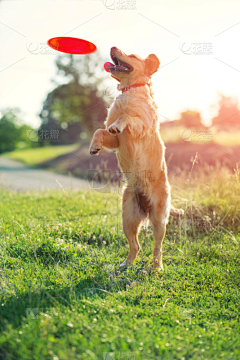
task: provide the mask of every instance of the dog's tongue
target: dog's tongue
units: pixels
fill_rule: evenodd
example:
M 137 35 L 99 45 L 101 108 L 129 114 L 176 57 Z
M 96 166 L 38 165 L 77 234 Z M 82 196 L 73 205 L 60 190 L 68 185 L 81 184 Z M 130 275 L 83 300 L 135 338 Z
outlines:
M 104 69 L 108 72 L 110 72 L 110 68 L 115 66 L 113 65 L 115 64 L 109 63 L 111 62 L 106 62 L 104 65 Z
M 120 70 L 127 70 L 127 68 L 123 66 L 113 64 L 110 62 L 106 62 L 104 65 L 104 69 L 108 72 L 110 72 L 111 68 L 119 69 Z

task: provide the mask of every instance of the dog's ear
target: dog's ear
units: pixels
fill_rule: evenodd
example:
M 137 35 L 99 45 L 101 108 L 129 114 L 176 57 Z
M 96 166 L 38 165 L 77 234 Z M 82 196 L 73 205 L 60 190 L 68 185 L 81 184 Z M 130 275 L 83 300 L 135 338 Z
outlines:
M 160 65 L 160 62 L 158 58 L 155 54 L 151 54 L 146 58 L 145 63 L 145 72 L 147 75 L 151 75 L 157 71 Z

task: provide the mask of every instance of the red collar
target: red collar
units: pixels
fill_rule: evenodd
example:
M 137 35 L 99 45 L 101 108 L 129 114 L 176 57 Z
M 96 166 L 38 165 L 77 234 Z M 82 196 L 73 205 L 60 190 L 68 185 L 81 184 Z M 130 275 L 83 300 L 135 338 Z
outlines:
M 150 84 L 148 83 L 144 84 L 136 84 L 126 87 L 122 89 L 122 93 L 127 91 L 131 89 L 132 88 L 139 87 L 147 85 L 150 86 Z

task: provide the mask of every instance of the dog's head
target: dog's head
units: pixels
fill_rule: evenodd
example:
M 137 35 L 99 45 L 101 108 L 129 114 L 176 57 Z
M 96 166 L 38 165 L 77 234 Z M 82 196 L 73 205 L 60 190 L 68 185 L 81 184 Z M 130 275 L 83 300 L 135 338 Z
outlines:
M 105 63 L 105 69 L 110 72 L 112 77 L 118 81 L 121 88 L 123 87 L 141 83 L 148 83 L 150 78 L 158 69 L 160 65 L 160 62 L 156 55 L 150 54 L 146 59 L 142 59 L 140 56 L 132 54 L 131 55 L 127 55 L 122 51 L 116 47 L 112 47 L 110 51 L 110 55 L 113 63 Z

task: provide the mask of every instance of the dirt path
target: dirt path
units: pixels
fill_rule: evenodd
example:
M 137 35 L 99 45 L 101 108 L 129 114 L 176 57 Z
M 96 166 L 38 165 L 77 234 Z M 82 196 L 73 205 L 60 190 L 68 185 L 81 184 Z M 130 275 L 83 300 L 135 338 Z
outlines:
M 34 169 L 26 166 L 20 162 L 2 157 L 0 157 L 0 186 L 6 188 L 17 191 L 39 190 L 62 189 L 84 190 L 88 190 L 91 188 L 87 181 L 75 178 L 69 176 L 52 173 L 48 171 L 39 169 Z

